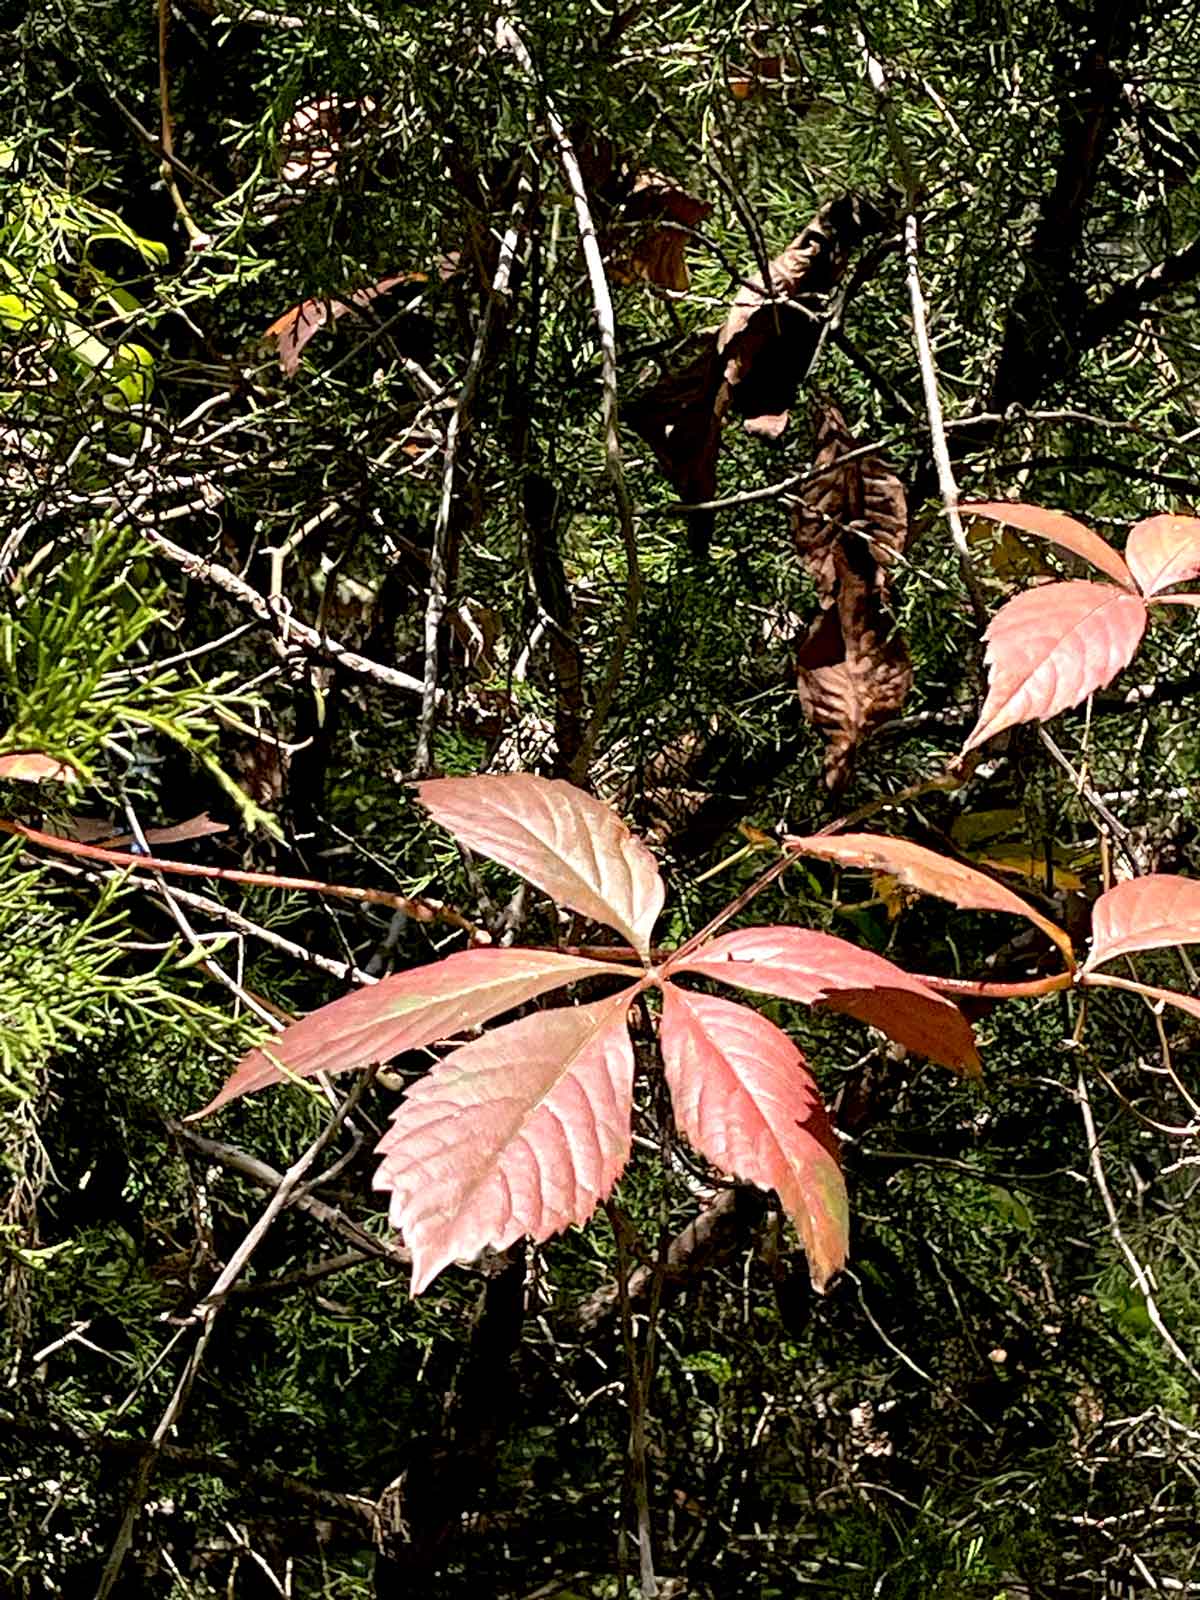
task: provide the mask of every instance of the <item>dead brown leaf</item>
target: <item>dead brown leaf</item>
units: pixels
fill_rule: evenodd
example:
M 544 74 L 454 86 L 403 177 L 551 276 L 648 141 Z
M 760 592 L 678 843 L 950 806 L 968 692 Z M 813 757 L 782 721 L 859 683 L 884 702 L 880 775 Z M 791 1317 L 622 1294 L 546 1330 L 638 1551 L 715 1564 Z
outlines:
M 141 835 L 148 845 L 177 844 L 230 831 L 227 824 L 214 822 L 206 812 L 178 824 L 159 827 L 146 827 Z M 72 818 L 63 831 L 63 836 L 110 849 L 122 849 L 134 842 L 134 836 L 127 832 L 117 832 L 112 824 L 101 819 L 87 818 Z
M 691 283 L 684 253 L 692 230 L 712 212 L 711 204 L 691 194 L 672 179 L 652 170 L 637 172 L 630 192 L 624 201 L 619 221 L 609 232 L 604 243 L 611 253 L 610 275 L 617 282 L 644 281 L 675 292 L 685 292 Z M 629 249 L 622 250 L 622 235 L 633 230 L 635 236 Z
M 697 334 L 690 342 L 687 361 L 664 374 L 636 398 L 626 412 L 631 425 L 652 448 L 663 472 L 687 504 L 714 498 L 721 431 L 727 415 L 740 415 L 747 433 L 773 441 L 784 433 L 799 384 L 804 378 L 818 347 L 826 298 L 843 277 L 851 254 L 867 235 L 885 225 L 882 211 L 856 196 L 844 196 L 823 206 L 804 229 L 770 265 L 765 285 L 760 275 L 741 287 L 722 327 Z M 713 521 L 711 513 L 695 513 L 689 530 L 693 549 L 706 549 Z
M 334 180 L 344 143 L 377 111 L 377 103 L 370 97 L 352 100 L 335 95 L 329 95 L 298 104 L 280 134 L 281 178 L 290 186 L 329 184 Z
M 900 709 L 911 685 L 912 669 L 904 639 L 895 631 L 889 609 L 888 569 L 907 538 L 907 510 L 902 484 L 877 454 L 850 461 L 808 484 L 793 509 L 792 522 L 795 545 L 816 582 L 823 609 L 797 650 L 797 691 L 807 718 L 828 734 L 824 773 L 830 789 L 839 790 L 848 780 L 853 753 L 869 731 Z M 816 466 L 830 468 L 858 447 L 838 407 L 827 400 L 816 407 Z
M 335 321 L 348 313 L 364 309 L 380 297 L 401 284 L 427 282 L 427 274 L 416 272 L 384 276 L 374 284 L 355 291 L 346 298 L 310 299 L 293 306 L 266 329 L 263 337 L 276 340 L 280 367 L 286 377 L 295 376 L 303 350 L 312 338 L 332 317 Z
M 734 99 L 744 101 L 752 98 L 766 90 L 778 88 L 782 84 L 784 61 L 779 54 L 767 55 L 752 54 L 746 65 L 736 64 L 730 66 L 727 75 L 727 85 Z
M 611 140 L 578 127 L 573 134 L 573 142 L 595 214 L 600 245 L 608 261 L 608 272 L 612 281 L 626 284 L 640 281 L 678 292 L 686 291 L 690 282 L 685 256 L 690 231 L 711 214 L 712 204 L 690 193 L 675 179 L 653 169 L 638 168 L 618 151 Z

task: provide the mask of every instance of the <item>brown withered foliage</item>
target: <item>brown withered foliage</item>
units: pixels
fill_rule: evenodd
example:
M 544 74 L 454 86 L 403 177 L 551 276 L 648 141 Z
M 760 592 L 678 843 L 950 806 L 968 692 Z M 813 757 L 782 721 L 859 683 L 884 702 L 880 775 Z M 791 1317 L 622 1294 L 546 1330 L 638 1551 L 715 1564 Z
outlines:
M 420 272 L 408 272 L 383 277 L 374 284 L 356 290 L 346 298 L 309 299 L 293 306 L 267 328 L 263 337 L 276 341 L 280 368 L 285 377 L 292 377 L 297 372 L 303 350 L 311 339 L 331 318 L 335 321 L 355 311 L 363 311 L 379 298 L 401 285 L 427 282 L 427 274 Z M 408 321 L 415 326 L 415 318 Z
M 684 253 L 692 230 L 712 212 L 711 204 L 693 195 L 670 178 L 650 169 L 634 174 L 631 189 L 621 206 L 620 217 L 603 242 L 610 252 L 610 275 L 617 282 L 643 281 L 676 292 L 686 291 L 691 283 Z M 626 248 L 623 235 L 632 232 L 633 238 Z
M 902 484 L 879 455 L 871 454 L 837 465 L 858 447 L 838 407 L 826 399 L 815 406 L 815 468 L 832 468 L 807 486 L 792 509 L 792 529 L 796 546 L 817 585 L 822 609 L 797 650 L 797 692 L 807 718 L 826 732 L 825 778 L 835 792 L 848 781 L 854 751 L 868 732 L 900 708 L 912 683 L 912 670 L 907 649 L 891 618 L 888 571 L 907 539 L 907 508 Z
M 344 144 L 360 134 L 378 110 L 377 102 L 368 95 L 354 101 L 332 94 L 296 105 L 292 115 L 280 131 L 279 146 L 282 179 L 289 187 L 326 185 L 335 181 Z
M 764 439 L 777 440 L 786 429 L 792 404 L 818 348 L 827 296 L 843 279 L 851 254 L 867 235 L 885 226 L 885 216 L 874 204 L 854 196 L 843 196 L 825 205 L 771 264 L 765 286 L 761 274 L 742 285 L 721 328 L 697 335 L 686 364 L 664 374 L 627 408 L 629 422 L 653 450 L 663 472 L 687 504 L 715 497 L 716 469 L 722 427 L 728 415 L 739 415 L 747 432 Z M 688 533 L 694 550 L 706 550 L 713 522 L 711 513 L 695 513 Z
M 608 138 L 597 137 L 581 126 L 573 132 L 573 141 L 597 223 L 600 246 L 606 258 L 611 281 L 628 284 L 640 281 L 677 292 L 686 291 L 690 282 L 685 253 L 691 230 L 711 214 L 712 204 L 690 193 L 677 180 L 654 169 L 636 167 Z

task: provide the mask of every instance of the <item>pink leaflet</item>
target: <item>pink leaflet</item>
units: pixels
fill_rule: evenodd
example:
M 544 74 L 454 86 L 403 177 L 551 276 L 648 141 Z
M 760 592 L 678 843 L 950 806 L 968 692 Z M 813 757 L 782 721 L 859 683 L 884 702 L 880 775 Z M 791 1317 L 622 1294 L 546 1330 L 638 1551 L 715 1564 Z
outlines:
M 640 954 L 648 954 L 651 934 L 666 892 L 652 853 L 630 831 L 611 808 L 568 783 L 525 773 L 430 780 L 417 785 L 420 799 L 434 817 L 464 845 L 515 870 L 562 905 L 622 932 Z
M 1169 515 L 1158 515 L 1139 522 L 1131 529 L 1126 546 L 1127 562 L 1144 595 L 1149 598 L 1174 585 L 1188 581 L 1200 574 L 1200 518 Z
M 1152 874 L 1118 883 L 1098 898 L 1092 912 L 1092 948 L 1083 968 L 1087 972 L 1117 956 L 1137 951 L 1200 941 L 1200 880 L 1165 874 Z
M 383 1156 L 373 1187 L 391 1191 L 390 1216 L 413 1255 L 412 1293 L 419 1294 L 449 1262 L 474 1257 L 486 1246 L 503 1249 L 525 1235 L 538 1243 L 571 1225 L 587 1222 L 598 1201 L 608 1196 L 627 1161 L 630 1149 L 633 1053 L 626 1021 L 630 990 L 600 1002 L 536 1013 L 489 1033 L 452 1053 L 409 1091 L 377 1149 Z
M 775 1191 L 798 1231 L 807 1254 L 814 1286 L 820 1291 L 845 1264 L 848 1244 L 848 1203 L 838 1155 L 837 1139 L 803 1058 L 785 1034 L 753 1010 L 720 998 L 683 991 L 668 981 L 664 985 L 660 1044 L 677 1126 L 694 1148 L 721 1172 Z
M 962 516 L 980 516 L 1012 526 L 1045 539 L 1087 560 L 1125 589 L 1135 588 L 1134 578 L 1125 560 L 1085 524 L 1061 512 L 1021 503 L 980 502 L 962 504 L 959 509 Z
M 1062 950 L 1069 964 L 1074 966 L 1074 955 L 1068 935 L 1005 885 L 974 868 L 915 843 L 885 835 L 848 833 L 801 838 L 790 836 L 783 840 L 786 847 L 799 853 L 899 877 L 901 881 L 923 893 L 943 898 L 963 909 L 1004 912 L 1024 916 L 1042 930 Z
M 1108 684 L 1132 659 L 1144 633 L 1147 616 L 1144 598 L 1107 584 L 1074 581 L 1044 585 L 1020 594 L 999 610 L 986 633 L 990 688 L 978 723 L 963 747 L 963 754 L 979 746 L 1004 729 L 1026 721 L 1048 719 Z
M 732 985 L 838 1011 L 868 1023 L 904 1045 L 952 1069 L 978 1075 L 980 1063 L 971 1027 L 956 1006 L 881 956 L 826 933 L 783 926 L 756 926 L 721 935 L 676 966 L 668 964 L 665 973 L 694 972 Z
M 535 949 L 474 949 L 453 954 L 438 962 L 393 975 L 372 986 L 341 997 L 286 1029 L 278 1038 L 246 1056 L 216 1097 L 195 1116 L 203 1116 L 241 1095 L 285 1080 L 289 1076 L 308 1077 L 319 1071 L 336 1072 L 380 1062 L 478 1024 L 549 991 L 585 977 L 638 975 L 636 969 Z

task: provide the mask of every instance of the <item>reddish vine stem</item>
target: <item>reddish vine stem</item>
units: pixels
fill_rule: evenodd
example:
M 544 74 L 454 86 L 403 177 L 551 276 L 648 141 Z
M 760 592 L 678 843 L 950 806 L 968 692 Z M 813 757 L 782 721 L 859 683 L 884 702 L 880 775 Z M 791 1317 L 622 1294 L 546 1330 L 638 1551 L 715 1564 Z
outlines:
M 204 865 L 112 850 L 61 838 L 7 819 L 0 819 L 0 833 L 7 833 L 58 854 L 103 862 L 107 865 L 155 873 L 167 873 L 260 887 L 315 893 L 362 903 L 380 904 L 405 913 L 420 923 L 442 922 L 467 932 L 474 944 L 489 944 L 490 936 L 457 911 L 438 902 L 412 899 L 390 891 L 329 883 L 318 880 Z
M 986 998 L 1007 999 L 1040 997 L 1055 992 L 1071 988 L 1076 980 L 1076 972 L 1071 970 L 1031 980 L 1001 981 L 962 979 L 920 974 L 913 974 L 917 981 L 940 993 L 967 998 Z

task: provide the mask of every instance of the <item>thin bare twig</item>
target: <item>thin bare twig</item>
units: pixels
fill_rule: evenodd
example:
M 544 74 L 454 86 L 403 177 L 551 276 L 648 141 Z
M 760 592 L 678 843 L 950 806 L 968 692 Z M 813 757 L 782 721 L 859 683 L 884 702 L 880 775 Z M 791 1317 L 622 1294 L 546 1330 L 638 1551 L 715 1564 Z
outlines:
M 632 1225 L 614 1202 L 608 1200 L 605 1205 L 613 1231 L 617 1252 L 617 1278 L 623 1348 L 626 1368 L 626 1398 L 629 1417 L 629 1449 L 627 1464 L 632 1483 L 637 1522 L 640 1589 L 644 1600 L 654 1600 L 659 1591 L 653 1565 L 647 1469 L 645 1421 L 646 1396 L 642 1363 L 638 1359 L 629 1285 L 631 1268 L 627 1232 Z M 622 1522 L 621 1537 L 623 1544 L 625 1535 Z
M 169 1401 L 139 1461 L 120 1527 L 96 1590 L 96 1600 L 108 1600 L 118 1580 L 132 1541 L 134 1529 L 147 1495 L 160 1450 L 186 1406 L 225 1296 L 236 1282 L 278 1215 L 288 1206 L 295 1190 L 361 1099 L 374 1075 L 369 1072 L 362 1074 L 352 1090 L 299 1159 L 285 1173 L 264 1210 L 231 1257 L 210 1291 L 197 1304 L 194 1314 L 200 1319 L 200 1332 Z
M 925 302 L 919 275 L 918 221 L 914 212 L 906 216 L 904 226 L 906 273 L 913 318 L 914 336 L 921 373 L 934 457 L 944 510 L 959 559 L 960 567 L 978 625 L 985 629 L 989 620 L 988 608 L 973 562 L 958 507 L 959 497 L 946 438 L 933 354 L 928 332 Z
M 446 432 L 440 497 L 432 542 L 429 585 L 424 621 L 424 667 L 414 767 L 417 776 L 427 776 L 431 765 L 431 743 L 438 702 L 438 654 L 441 628 L 448 602 L 450 531 L 458 448 L 478 384 L 497 307 L 506 301 L 523 220 L 533 193 L 528 174 L 523 172 L 518 184 L 518 197 L 500 246 L 499 259 L 479 324 L 463 382 Z
M 335 639 L 289 615 L 285 617 L 265 596 L 228 568 L 180 547 L 152 526 L 138 525 L 138 531 L 152 549 L 183 569 L 186 573 L 218 588 L 261 620 L 285 631 L 289 643 L 345 671 L 411 694 L 423 694 L 423 683 L 412 675 L 372 660 L 350 650 Z
M 682 516 L 698 512 L 723 510 L 785 497 L 795 490 L 840 471 L 848 464 L 876 453 L 884 448 L 888 441 L 884 440 L 860 446 L 840 456 L 829 465 L 796 473 L 774 483 L 713 500 L 693 503 L 674 502 L 658 510 L 657 515 Z
M 873 54 L 864 35 L 859 38 L 869 80 L 882 110 L 892 152 L 901 174 L 905 192 L 904 244 L 906 278 L 913 321 L 914 341 L 920 370 L 932 447 L 943 508 L 958 556 L 962 574 L 978 626 L 985 629 L 989 620 L 987 604 L 973 564 L 959 510 L 959 495 L 949 453 L 933 352 L 928 331 L 927 309 L 919 273 L 919 228 L 916 210 L 919 187 L 913 163 L 892 103 L 890 85 L 883 65 Z
M 618 423 L 618 375 L 614 308 L 587 192 L 577 154 L 551 98 L 545 97 L 545 113 L 571 194 L 600 337 L 603 391 L 601 409 L 606 471 L 612 487 L 626 560 L 626 592 L 621 619 L 616 629 L 607 670 L 596 695 L 591 716 L 583 734 L 568 776 L 577 784 L 585 780 L 599 733 L 611 708 L 621 678 L 625 656 L 635 632 L 641 601 L 639 550 L 632 501 L 625 478 Z M 531 84 L 536 82 L 535 69 L 527 47 L 508 19 L 502 17 L 497 23 L 497 44 L 513 55 Z
M 1130 845 L 1131 829 L 1120 821 L 1093 787 L 1075 767 L 1046 729 L 1039 723 L 1038 732 L 1040 741 L 1051 757 L 1070 780 L 1077 794 L 1098 817 L 1126 859 L 1134 875 L 1139 875 L 1141 870 L 1135 854 Z
M 162 162 L 160 175 L 193 250 L 204 250 L 211 242 L 210 237 L 199 229 L 192 217 L 176 181 L 173 142 L 173 127 L 171 119 L 167 52 L 170 12 L 170 0 L 158 0 L 158 53 Z
M 1200 1383 L 1200 1373 L 1165 1324 L 1154 1296 L 1155 1285 L 1149 1269 L 1144 1266 L 1125 1239 L 1106 1177 L 1091 1102 L 1082 1068 L 1077 1075 L 1076 1098 L 1079 1105 L 1087 1142 L 1089 1164 L 1094 1184 L 1107 1216 L 1110 1235 L 1128 1264 L 1135 1283 L 1144 1300 L 1148 1318 L 1169 1352 L 1195 1382 Z
M 411 1256 L 407 1249 L 393 1240 L 377 1238 L 336 1207 L 307 1191 L 293 1194 L 292 1205 L 295 1210 L 305 1213 L 353 1246 L 365 1257 L 386 1261 L 398 1267 L 411 1266 Z M 246 1178 L 264 1190 L 276 1190 L 285 1176 L 263 1160 L 239 1148 L 198 1133 L 188 1125 L 169 1119 L 166 1124 L 169 1132 L 192 1147 L 199 1153 Z

